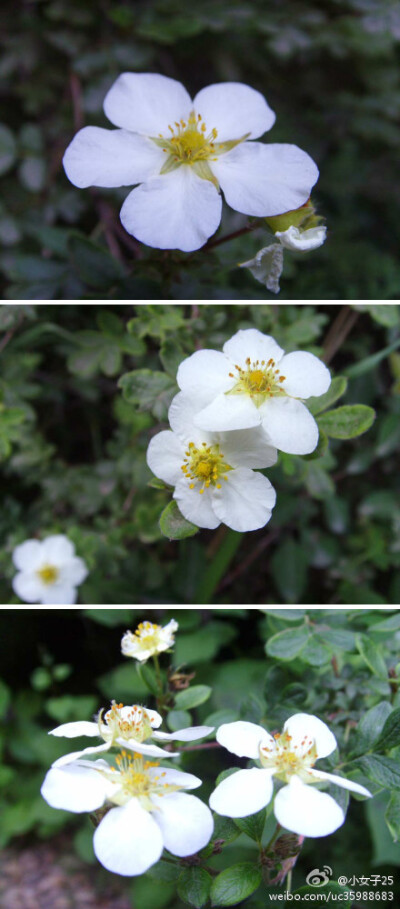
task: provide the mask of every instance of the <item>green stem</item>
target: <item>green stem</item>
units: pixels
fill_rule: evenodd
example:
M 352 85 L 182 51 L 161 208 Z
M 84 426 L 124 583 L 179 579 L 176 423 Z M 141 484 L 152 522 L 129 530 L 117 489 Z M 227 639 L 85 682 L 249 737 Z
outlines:
M 215 556 L 208 566 L 199 585 L 194 601 L 197 604 L 209 604 L 212 600 L 212 596 L 216 589 L 227 568 L 234 557 L 239 546 L 242 540 L 242 534 L 232 530 L 228 530 L 223 541 L 218 550 Z
M 286 891 L 290 893 L 291 893 L 292 885 L 292 870 L 291 868 L 288 872 L 287 876 L 286 885 Z

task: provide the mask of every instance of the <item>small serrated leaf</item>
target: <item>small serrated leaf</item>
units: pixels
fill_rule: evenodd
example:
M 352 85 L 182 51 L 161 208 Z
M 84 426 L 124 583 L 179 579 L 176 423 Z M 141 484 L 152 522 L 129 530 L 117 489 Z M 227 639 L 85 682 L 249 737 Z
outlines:
M 193 536 L 199 531 L 198 527 L 185 519 L 179 510 L 176 501 L 172 500 L 163 511 L 160 517 L 159 524 L 162 534 L 171 540 L 181 540 Z

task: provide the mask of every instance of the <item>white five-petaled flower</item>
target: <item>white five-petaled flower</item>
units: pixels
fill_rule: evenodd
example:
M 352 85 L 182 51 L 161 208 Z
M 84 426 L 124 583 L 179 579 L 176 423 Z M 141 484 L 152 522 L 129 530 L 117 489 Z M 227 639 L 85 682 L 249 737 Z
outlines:
M 178 628 L 178 624 L 173 618 L 164 626 L 160 626 L 147 621 L 141 622 L 135 632 L 127 631 L 123 636 L 121 643 L 121 649 L 124 656 L 131 657 L 142 662 L 147 661 L 150 657 L 167 650 L 174 645 L 175 640 L 174 635 Z
M 312 415 L 300 399 L 321 395 L 328 390 L 331 380 L 329 371 L 319 358 L 308 352 L 296 351 L 286 354 L 273 338 L 255 329 L 240 330 L 223 345 L 223 352 L 206 349 L 195 352 L 180 364 L 177 375 L 178 386 L 196 403 L 195 425 L 208 432 L 242 430 L 261 425 L 270 445 L 289 453 L 301 455 L 311 453 L 318 444 L 318 427 Z
M 80 751 L 67 754 L 58 759 L 53 763 L 52 767 L 60 767 L 75 761 L 83 756 L 107 751 L 114 746 L 122 746 L 136 752 L 150 756 L 171 757 L 176 756 L 177 752 L 170 752 L 146 741 L 152 739 L 167 742 L 174 740 L 185 741 L 191 741 L 199 739 L 214 731 L 214 727 L 206 726 L 190 727 L 178 730 L 172 733 L 157 731 L 162 722 L 162 718 L 158 712 L 137 705 L 125 706 L 121 703 L 113 702 L 110 708 L 105 714 L 102 709 L 97 718 L 97 722 L 79 721 L 63 724 L 51 730 L 49 734 L 59 737 L 73 738 L 82 736 L 99 737 L 104 740 L 104 744 L 87 747 Z
M 337 746 L 336 739 L 325 723 L 315 716 L 301 713 L 292 716 L 285 722 L 282 734 L 271 735 L 262 727 L 255 724 L 241 721 L 222 725 L 217 732 L 217 741 L 234 754 L 260 761 L 262 767 L 241 770 L 225 779 L 219 784 L 210 797 L 210 807 L 218 813 L 230 817 L 244 817 L 259 811 L 270 802 L 273 794 L 273 776 L 285 784 L 275 796 L 274 812 L 279 824 L 297 834 L 312 837 L 325 836 L 335 831 L 344 821 L 344 811 L 332 797 L 313 788 L 310 784 L 328 782 L 368 797 L 372 794 L 362 785 L 337 775 L 313 769 L 315 761 L 332 753 Z
M 64 168 L 71 182 L 81 188 L 90 186 L 115 187 L 142 184 L 128 194 L 121 211 L 121 221 L 127 231 L 151 247 L 192 251 L 202 246 L 217 229 L 221 219 L 221 188 L 229 205 L 237 211 L 257 217 L 272 216 L 297 208 L 305 203 L 318 177 L 318 169 L 308 154 L 292 144 L 266 144 L 246 141 L 261 137 L 274 123 L 275 115 L 259 92 L 241 83 L 213 84 L 201 90 L 192 101 L 184 86 L 175 80 L 158 74 L 123 73 L 112 86 L 103 101 L 105 114 L 118 129 L 112 130 L 89 126 L 79 131 L 67 149 L 64 158 Z
M 178 857 L 194 854 L 209 842 L 213 829 L 213 820 L 210 810 L 200 799 L 181 791 L 198 787 L 202 781 L 193 775 L 173 769 L 160 767 L 156 763 L 145 761 L 141 754 L 122 753 L 116 760 L 117 767 L 112 767 L 101 759 L 94 762 L 77 761 L 61 768 L 53 766 L 47 774 L 41 789 L 42 795 L 51 807 L 78 812 L 92 812 L 106 805 L 112 805 L 100 822 L 94 834 L 94 850 L 98 859 L 109 871 L 122 875 L 140 875 L 160 859 L 164 847 Z
M 215 529 L 221 522 L 239 532 L 255 530 L 265 525 L 270 518 L 276 499 L 275 491 L 267 478 L 251 469 L 271 466 L 277 461 L 276 449 L 267 444 L 261 429 L 244 432 L 219 433 L 200 430 L 194 425 L 195 405 L 192 399 L 180 393 L 173 399 L 168 415 L 172 431 L 162 431 L 151 439 L 147 453 L 147 462 L 153 473 L 175 488 L 173 495 L 183 516 L 200 527 Z
M 77 587 L 87 578 L 88 572 L 85 562 L 80 558 L 75 556 L 75 549 L 73 543 L 64 535 L 52 535 L 41 541 L 34 539 L 28 539 L 14 549 L 13 554 L 13 561 L 18 571 L 12 581 L 12 585 L 15 592 L 23 601 L 33 603 L 70 605 L 76 603 Z

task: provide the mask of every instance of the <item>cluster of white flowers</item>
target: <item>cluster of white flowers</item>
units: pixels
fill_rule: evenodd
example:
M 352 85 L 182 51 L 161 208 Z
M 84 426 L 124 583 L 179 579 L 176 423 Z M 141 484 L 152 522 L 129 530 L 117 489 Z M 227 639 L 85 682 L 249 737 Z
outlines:
M 94 852 L 104 867 L 115 873 L 134 876 L 144 872 L 161 858 L 164 846 L 175 856 L 182 857 L 194 854 L 208 844 L 213 831 L 213 819 L 209 808 L 201 800 L 185 792 L 201 785 L 201 780 L 194 775 L 147 760 L 145 756 L 171 758 L 176 755 L 145 742 L 150 738 L 190 741 L 203 737 L 213 731 L 213 727 L 191 727 L 172 734 L 154 732 L 163 721 L 157 712 L 137 705 L 129 706 L 113 703 L 104 716 L 101 710 L 95 723 L 83 721 L 65 724 L 51 731 L 51 735 L 71 737 L 86 735 L 103 737 L 104 744 L 66 755 L 54 762 L 43 783 L 41 793 L 51 807 L 79 813 L 103 809 L 94 836 Z M 275 796 L 274 811 L 278 822 L 288 830 L 304 836 L 318 837 L 333 833 L 344 821 L 344 812 L 332 797 L 310 786 L 314 784 L 332 783 L 369 798 L 371 794 L 364 786 L 336 775 L 313 769 L 315 761 L 332 753 L 336 747 L 335 737 L 323 722 L 313 715 L 297 714 L 287 720 L 282 733 L 272 736 L 261 726 L 242 721 L 221 725 L 216 734 L 217 741 L 235 755 L 255 759 L 261 766 L 237 771 L 221 782 L 210 796 L 209 805 L 216 813 L 234 818 L 250 816 L 269 803 L 273 795 L 272 776 L 284 784 Z M 124 746 L 112 764 L 100 758 L 89 762 L 83 756 L 109 750 L 113 746 Z
M 172 401 L 168 414 L 171 430 L 159 432 L 151 441 L 147 453 L 148 465 L 155 475 L 174 488 L 173 496 L 183 516 L 200 527 L 214 529 L 222 522 L 236 531 L 243 532 L 259 529 L 269 521 L 276 499 L 275 491 L 267 478 L 254 470 L 271 466 L 277 461 L 277 449 L 299 455 L 311 453 L 318 445 L 318 426 L 302 399 L 326 393 L 331 381 L 329 370 L 315 355 L 301 351 L 285 354 L 273 338 L 253 329 L 238 331 L 223 347 L 223 352 L 208 349 L 198 351 L 183 361 L 178 368 L 177 381 L 181 390 Z
M 119 215 L 126 231 L 151 247 L 192 251 L 200 248 L 217 229 L 221 219 L 221 188 L 228 204 L 238 212 L 257 217 L 274 216 L 303 206 L 319 176 L 317 166 L 308 154 L 293 144 L 267 144 L 251 141 L 260 137 L 274 125 L 275 115 L 259 92 L 241 83 L 229 82 L 211 85 L 201 90 L 192 100 L 182 84 L 165 76 L 152 73 L 123 73 L 112 85 L 104 101 L 104 113 L 117 129 L 111 130 L 90 126 L 81 129 L 66 150 L 63 164 L 69 180 L 81 189 L 90 186 L 113 187 L 141 184 L 127 196 Z
M 50 536 L 41 541 L 34 539 L 28 539 L 16 547 L 13 552 L 13 562 L 18 571 L 12 581 L 14 592 L 25 602 L 32 603 L 70 605 L 75 604 L 77 593 L 77 588 L 86 578 L 88 574 L 88 569 L 83 559 L 75 555 L 75 548 L 72 542 L 64 535 L 59 534 Z

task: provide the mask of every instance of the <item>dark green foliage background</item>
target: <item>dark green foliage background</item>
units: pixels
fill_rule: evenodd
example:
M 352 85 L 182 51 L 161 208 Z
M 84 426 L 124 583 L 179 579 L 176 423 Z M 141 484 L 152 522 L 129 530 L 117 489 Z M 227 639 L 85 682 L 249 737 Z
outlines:
M 303 886 L 309 871 L 328 865 L 333 869 L 333 878 L 394 874 L 394 887 L 371 884 L 352 888 L 361 891 L 394 891 L 395 906 L 398 889 L 400 818 L 399 779 L 377 783 L 368 762 L 379 760 L 382 766 L 399 767 L 400 666 L 398 659 L 400 620 L 399 610 L 383 611 L 375 607 L 339 610 L 245 610 L 128 609 L 118 610 L 7 610 L 0 613 L 0 772 L 1 848 L 10 843 L 22 850 L 50 838 L 66 859 L 73 852 L 89 863 L 88 872 L 100 889 L 110 882 L 110 876 L 94 859 L 92 847 L 93 828 L 88 818 L 49 808 L 38 793 L 49 764 L 60 756 L 87 744 L 87 739 L 72 740 L 49 737 L 46 733 L 60 723 L 90 718 L 113 698 L 126 704 L 138 703 L 155 708 L 155 699 L 136 670 L 136 662 L 120 656 L 121 633 L 145 620 L 166 624 L 172 617 L 180 622 L 173 653 L 159 656 L 163 673 L 169 664 L 183 672 L 196 673 L 185 696 L 197 685 L 207 686 L 208 700 L 176 717 L 171 711 L 165 723 L 171 729 L 204 723 L 216 726 L 239 719 L 263 725 L 268 731 L 280 731 L 285 720 L 297 711 L 315 714 L 328 724 L 338 740 L 339 753 L 317 763 L 321 770 L 343 774 L 367 786 L 375 797 L 362 804 L 351 796 L 346 822 L 335 834 L 319 839 L 307 839 L 294 871 L 293 890 Z M 138 879 L 118 880 L 136 909 L 182 909 L 187 903 L 176 896 L 177 878 L 180 874 L 179 895 L 188 895 L 184 884 L 198 868 L 184 862 L 176 867 L 159 863 Z M 248 762 L 216 747 L 183 752 L 179 767 L 198 776 L 205 782 L 197 794 L 206 802 L 219 774 L 229 768 L 247 767 Z M 240 832 L 240 823 L 224 822 L 224 830 L 216 829 L 214 837 L 228 840 L 221 853 L 199 858 L 214 874 L 241 863 L 257 863 L 258 851 L 255 841 Z M 266 909 L 268 890 L 262 885 L 246 904 L 251 909 Z M 269 811 L 262 840 L 265 847 L 274 829 L 274 817 Z M 333 786 L 328 790 L 346 809 L 348 792 Z M 393 720 L 391 739 L 380 733 L 390 713 Z M 360 898 L 353 904 L 365 908 L 371 902 Z M 390 830 L 384 818 L 390 802 Z M 300 646 L 300 639 L 306 633 L 309 642 Z M 356 758 L 370 752 L 364 764 Z M 151 660 L 146 667 L 151 676 Z
M 271 295 L 248 273 L 235 267 L 267 243 L 264 228 L 225 245 L 191 255 L 161 252 L 137 245 L 121 228 L 117 214 L 128 190 L 77 190 L 66 180 L 61 163 L 63 152 L 78 128 L 86 124 L 109 126 L 101 109 L 105 93 L 122 71 L 157 71 L 182 81 L 193 95 L 207 83 L 231 80 L 244 81 L 264 93 L 278 118 L 266 141 L 295 143 L 314 156 L 322 174 L 314 195 L 320 211 L 326 217 L 329 233 L 325 246 L 309 256 L 287 256 L 281 295 L 283 299 L 392 299 L 400 296 L 398 166 L 400 138 L 400 105 L 399 64 L 400 16 L 398 0 L 200 0 L 193 5 L 181 0 L 27 0 L 17 4 L 4 0 L 1 13 L 3 38 L 0 71 L 3 105 L 0 133 L 0 170 L 1 174 L 0 239 L 5 245 L 1 258 L 4 296 L 16 299 L 86 298 L 135 299 L 265 299 Z M 226 208 L 219 237 L 243 226 L 247 220 Z
M 0 453 L 1 457 L 0 566 L 0 602 L 10 605 L 20 602 L 11 589 L 13 548 L 28 537 L 66 533 L 91 571 L 79 594 L 81 604 L 289 604 L 395 604 L 400 602 L 400 510 L 398 456 L 400 440 L 400 401 L 399 308 L 393 305 L 361 307 L 235 304 L 103 306 L 91 305 L 3 304 L 0 308 Z M 306 349 L 318 355 L 337 348 L 330 364 L 333 376 L 349 372 L 348 389 L 338 405 L 361 404 L 374 407 L 378 416 L 370 429 L 358 439 L 330 440 L 329 449 L 306 458 L 280 454 L 278 464 L 266 472 L 277 492 L 277 503 L 268 526 L 240 536 L 222 526 L 215 531 L 204 530 L 189 540 L 171 541 L 162 536 L 158 523 L 160 514 L 171 499 L 171 491 L 156 486 L 144 459 L 150 436 L 167 426 L 167 408 L 177 389 L 175 379 L 178 363 L 200 346 L 219 349 L 236 330 L 250 326 L 272 335 L 285 350 Z M 355 320 L 347 338 L 341 342 L 339 324 L 342 317 Z M 129 374 L 138 370 L 143 382 L 134 392 Z

